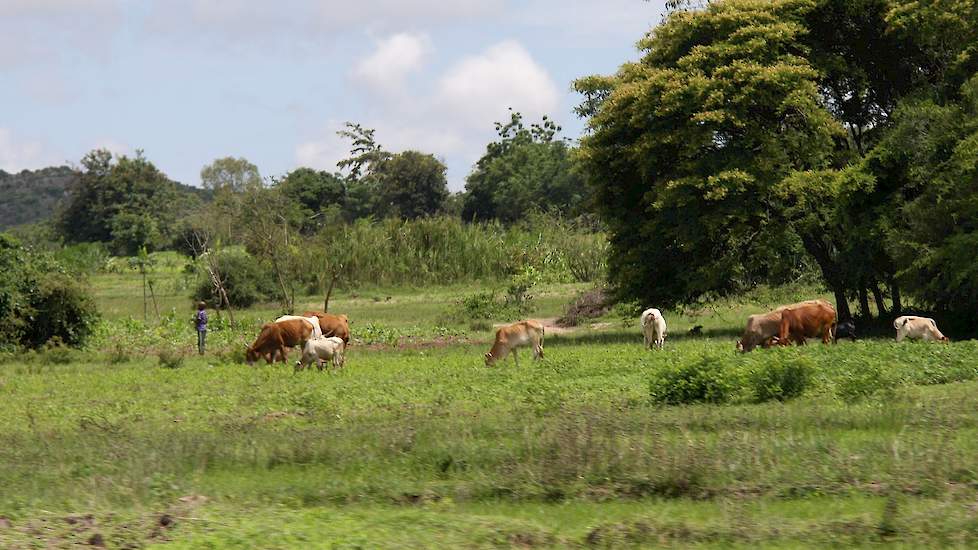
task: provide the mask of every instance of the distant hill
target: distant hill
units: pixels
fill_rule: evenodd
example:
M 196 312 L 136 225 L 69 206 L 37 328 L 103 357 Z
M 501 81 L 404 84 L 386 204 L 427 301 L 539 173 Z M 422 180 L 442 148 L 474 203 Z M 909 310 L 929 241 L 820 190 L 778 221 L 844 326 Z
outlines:
M 67 166 L 45 168 L 34 171 L 25 170 L 16 174 L 10 174 L 0 169 L 0 231 L 13 226 L 41 221 L 51 217 L 67 194 L 69 189 L 79 177 L 79 173 Z
M 80 173 L 67 166 L 43 168 L 35 171 L 25 170 L 13 175 L 0 169 L 0 231 L 19 225 L 43 221 L 48 219 L 56 213 L 61 203 L 68 195 L 72 187 L 78 180 Z M 206 201 L 212 196 L 209 191 L 175 182 L 178 191 L 197 196 Z

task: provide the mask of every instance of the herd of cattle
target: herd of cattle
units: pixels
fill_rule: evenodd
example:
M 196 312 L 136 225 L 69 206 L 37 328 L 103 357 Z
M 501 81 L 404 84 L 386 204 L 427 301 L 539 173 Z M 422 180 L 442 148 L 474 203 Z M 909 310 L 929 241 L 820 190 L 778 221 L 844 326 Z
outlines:
M 303 347 L 301 356 L 294 369 L 301 370 L 315 362 L 320 371 L 325 361 L 330 361 L 335 368 L 342 368 L 350 336 L 348 316 L 311 311 L 298 316 L 283 316 L 270 323 L 264 324 L 255 342 L 246 348 L 246 360 L 250 365 L 263 357 L 269 365 L 278 359 L 286 363 L 288 349 L 297 346 Z M 791 344 L 804 345 L 808 338 L 819 338 L 826 344 L 847 336 L 855 340 L 855 328 L 851 320 L 837 322 L 836 310 L 828 301 L 818 299 L 782 306 L 770 312 L 749 316 L 745 330 L 737 345 L 738 350 L 747 352 L 759 347 L 768 348 L 776 345 L 787 346 Z M 543 358 L 544 326 L 538 321 L 526 320 L 503 326 L 497 330 L 492 348 L 485 355 L 485 362 L 488 367 L 512 354 L 514 361 L 518 366 L 517 347 L 532 346 L 534 359 Z M 894 322 L 897 342 L 908 338 L 947 342 L 948 338 L 941 333 L 933 319 L 919 316 L 900 316 Z M 667 332 L 666 321 L 658 309 L 648 308 L 641 314 L 640 320 L 646 348 L 662 350 Z

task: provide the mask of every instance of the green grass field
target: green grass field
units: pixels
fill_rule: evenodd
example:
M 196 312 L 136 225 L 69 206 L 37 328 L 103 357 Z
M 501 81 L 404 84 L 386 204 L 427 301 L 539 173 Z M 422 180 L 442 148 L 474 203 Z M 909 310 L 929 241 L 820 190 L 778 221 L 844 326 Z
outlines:
M 341 291 L 330 310 L 350 314 L 354 341 L 344 371 L 293 373 L 291 366 L 246 366 L 235 361 L 260 324 L 278 314 L 273 304 L 238 313 L 239 327 L 214 326 L 208 356 L 194 356 L 190 304 L 175 275 L 156 284 L 165 319 L 144 321 L 138 276 L 105 275 L 93 281 L 106 321 L 90 349 L 8 356 L 0 366 L 0 547 L 60 547 L 101 542 L 110 548 L 647 547 L 961 546 L 978 545 L 978 342 L 957 342 L 946 346 L 874 340 L 737 354 L 733 345 L 746 314 L 814 293 L 797 289 L 776 290 L 680 315 L 666 312 L 672 333 L 663 352 L 644 351 L 639 328 L 611 315 L 570 333 L 547 335 L 545 360 L 533 363 L 525 351 L 517 369 L 510 359 L 490 370 L 481 362 L 491 330 L 452 322 L 448 314 L 457 298 L 485 287 Z M 662 406 L 650 399 L 651 385 L 663 371 L 714 365 L 729 388 L 723 403 Z M 802 368 L 808 377 L 804 393 L 793 400 L 757 402 L 758 375 L 774 365 Z M 556 317 L 581 286 L 556 285 L 537 288 L 533 317 Z M 694 323 L 705 326 L 702 339 L 684 334 Z M 158 358 L 161 351 L 179 356 L 167 369 Z M 302 306 L 315 307 L 319 298 L 308 296 Z

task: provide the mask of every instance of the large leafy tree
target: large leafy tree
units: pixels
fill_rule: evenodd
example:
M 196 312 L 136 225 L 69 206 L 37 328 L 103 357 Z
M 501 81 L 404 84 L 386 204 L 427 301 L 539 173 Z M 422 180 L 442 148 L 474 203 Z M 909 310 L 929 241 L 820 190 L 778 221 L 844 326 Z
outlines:
M 446 166 L 432 155 L 414 151 L 405 151 L 394 155 L 380 163 L 375 173 L 379 183 L 375 209 L 378 216 L 411 219 L 433 215 L 442 211 L 449 195 L 447 187 Z
M 215 192 L 224 191 L 242 192 L 246 190 L 257 188 L 263 184 L 258 168 L 253 164 L 243 157 L 235 158 L 230 156 L 217 159 L 202 168 L 200 174 L 201 182 L 204 187 Z
M 583 114 L 590 115 L 588 135 L 582 141 L 582 159 L 595 180 L 596 203 L 611 232 L 610 272 L 614 283 L 624 296 L 667 305 L 692 300 L 710 292 L 735 290 L 749 259 L 786 231 L 789 221 L 775 199 L 776 188 L 792 173 L 829 167 L 843 129 L 820 102 L 818 73 L 806 59 L 804 18 L 815 5 L 813 1 L 785 0 L 771 2 L 733 1 L 714 3 L 704 10 L 675 12 L 638 44 L 644 53 L 641 61 L 624 65 L 614 77 L 591 77 L 576 84 L 592 101 L 581 106 Z
M 302 167 L 294 170 L 286 175 L 277 185 L 279 191 L 299 205 L 302 219 L 302 228 L 307 229 L 314 228 L 330 221 L 330 212 L 340 212 L 346 203 L 346 181 L 338 174 Z
M 525 125 L 521 113 L 512 111 L 510 122 L 496 124 L 498 139 L 488 144 L 485 153 L 467 179 L 462 209 L 463 220 L 485 220 L 496 219 L 507 222 L 519 221 L 529 212 L 554 210 L 570 214 L 578 214 L 588 196 L 588 189 L 574 163 L 571 149 L 566 141 L 556 138 L 561 128 L 546 116 L 539 124 Z
M 134 158 L 124 155 L 113 159 L 111 153 L 105 150 L 93 150 L 82 159 L 83 170 L 55 224 L 59 235 L 67 242 L 108 242 L 115 253 L 133 255 L 144 246 L 149 250 L 170 246 L 175 237 L 178 217 L 199 203 L 199 199 L 173 182 L 138 151 Z

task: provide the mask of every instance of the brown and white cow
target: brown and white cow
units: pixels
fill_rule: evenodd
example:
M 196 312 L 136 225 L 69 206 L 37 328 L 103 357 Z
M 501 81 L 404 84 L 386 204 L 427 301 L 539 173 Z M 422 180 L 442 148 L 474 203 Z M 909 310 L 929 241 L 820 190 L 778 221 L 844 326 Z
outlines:
M 341 338 L 345 344 L 349 344 L 350 334 L 348 317 L 342 314 L 338 315 L 312 311 L 303 312 L 303 316 L 318 318 L 321 329 L 324 337 L 330 337 L 335 336 Z
M 950 340 L 940 332 L 934 319 L 925 317 L 915 316 L 900 316 L 894 322 L 894 327 L 896 330 L 896 341 L 899 342 L 906 338 L 913 339 L 922 339 L 925 341 L 939 341 L 947 343 Z
M 517 322 L 501 327 L 497 330 L 494 343 L 490 351 L 484 355 L 486 366 L 492 366 L 496 361 L 503 360 L 507 354 L 512 353 L 516 366 L 518 367 L 517 347 L 532 345 L 535 360 L 543 358 L 543 350 L 544 328 L 542 324 L 534 320 L 527 320 Z
M 303 344 L 313 336 L 313 325 L 305 319 L 288 319 L 264 324 L 254 343 L 246 348 L 246 360 L 249 364 L 253 364 L 260 358 L 264 358 L 269 365 L 276 360 L 287 361 L 288 348 Z
M 780 343 L 780 335 L 782 312 L 786 309 L 795 308 L 807 305 L 820 303 L 832 307 L 827 301 L 820 300 L 810 300 L 793 304 L 781 306 L 770 312 L 749 316 L 745 330 L 741 338 L 737 343 L 737 349 L 744 352 L 748 352 L 759 346 L 767 348 Z
M 783 346 L 789 345 L 792 341 L 799 345 L 805 345 L 807 338 L 821 337 L 823 343 L 827 344 L 832 341 L 836 323 L 836 310 L 827 302 L 818 300 L 810 303 L 805 303 L 797 306 L 786 308 L 781 311 L 781 322 L 778 336 L 779 344 Z

